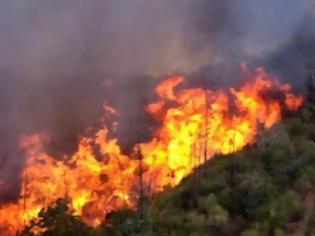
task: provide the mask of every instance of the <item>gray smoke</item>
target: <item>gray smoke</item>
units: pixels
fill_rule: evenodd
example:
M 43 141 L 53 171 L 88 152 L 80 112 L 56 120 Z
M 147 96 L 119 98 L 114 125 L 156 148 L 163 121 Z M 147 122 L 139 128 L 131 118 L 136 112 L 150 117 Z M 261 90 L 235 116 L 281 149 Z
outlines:
M 244 61 L 254 66 L 263 64 L 273 73 L 284 79 L 299 84 L 304 78 L 306 64 L 311 63 L 314 53 L 314 5 L 312 0 L 266 0 L 262 1 L 242 0 L 233 1 L 225 0 L 132 0 L 88 0 L 27 0 L 1 0 L 0 5 L 0 171 L 0 178 L 10 183 L 5 191 L 0 192 L 0 199 L 17 192 L 19 171 L 23 164 L 23 158 L 15 150 L 17 141 L 20 135 L 36 132 L 46 132 L 53 138 L 48 150 L 58 158 L 64 153 L 70 153 L 75 150 L 78 137 L 89 125 L 97 121 L 102 112 L 102 103 L 106 98 L 120 112 L 118 119 L 121 125 L 117 135 L 123 146 L 128 148 L 136 141 L 147 138 L 147 131 L 150 120 L 143 112 L 143 105 L 153 98 L 153 88 L 161 76 L 171 73 L 180 73 L 188 75 L 193 82 L 207 80 L 209 86 L 218 87 L 236 83 L 238 76 L 238 65 Z

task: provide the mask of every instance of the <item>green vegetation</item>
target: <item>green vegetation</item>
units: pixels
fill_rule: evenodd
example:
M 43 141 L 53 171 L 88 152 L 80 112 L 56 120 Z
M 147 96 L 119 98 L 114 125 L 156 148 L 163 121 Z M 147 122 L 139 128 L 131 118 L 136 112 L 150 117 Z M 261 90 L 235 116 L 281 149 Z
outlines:
M 65 201 L 59 199 L 56 204 L 41 212 L 38 218 L 25 229 L 24 235 L 35 235 L 30 233 L 33 228 L 45 228 L 43 235 L 69 236 L 74 235 L 82 235 L 153 236 L 204 236 L 211 235 L 218 236 L 233 235 L 249 236 L 272 235 L 276 236 L 293 235 L 314 235 L 315 229 L 315 106 L 311 104 L 306 104 L 303 109 L 293 116 L 289 117 L 282 123 L 275 126 L 269 130 L 263 130 L 258 134 L 259 138 L 256 144 L 246 148 L 243 151 L 226 156 L 218 156 L 201 167 L 183 181 L 179 186 L 165 191 L 152 197 L 145 207 L 145 214 L 141 221 L 138 213 L 126 209 L 110 214 L 99 228 L 93 229 L 83 224 L 79 218 L 72 216 Z
M 44 209 L 39 213 L 38 218 L 34 220 L 27 226 L 25 228 L 22 233 L 23 236 L 33 236 L 37 235 L 50 236 L 61 236 L 65 235 L 70 236 L 87 236 L 92 235 L 92 228 L 83 223 L 78 217 L 73 216 L 68 206 L 68 202 L 63 199 L 58 199 L 54 205 L 50 206 L 46 209 Z

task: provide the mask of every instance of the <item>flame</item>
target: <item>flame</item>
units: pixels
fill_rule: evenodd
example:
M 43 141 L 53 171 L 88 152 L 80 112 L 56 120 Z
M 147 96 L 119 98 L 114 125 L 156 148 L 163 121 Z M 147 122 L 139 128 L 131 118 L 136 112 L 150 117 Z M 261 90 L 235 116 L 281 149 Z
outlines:
M 162 125 L 154 132 L 152 141 L 135 145 L 134 152 L 128 156 L 123 155 L 116 139 L 108 137 L 109 129 L 105 125 L 93 134 L 81 137 L 77 151 L 63 161 L 58 160 L 46 153 L 44 147 L 49 137 L 38 134 L 30 136 L 21 137 L 20 148 L 26 155 L 26 163 L 21 177 L 22 185 L 19 198 L 16 202 L 0 205 L 0 231 L 8 235 L 13 235 L 37 215 L 40 210 L 60 197 L 64 197 L 68 199 L 74 212 L 82 217 L 89 225 L 99 225 L 107 213 L 125 207 L 135 208 L 137 204 L 139 194 L 139 158 L 142 157 L 144 190 L 146 194 L 162 191 L 166 186 L 175 186 L 199 165 L 216 154 L 227 154 L 240 150 L 246 145 L 253 143 L 257 134 L 257 126 L 260 122 L 265 128 L 269 128 L 281 119 L 282 107 L 294 111 L 301 105 L 303 98 L 292 93 L 289 84 L 282 84 L 267 75 L 262 68 L 258 68 L 241 88 L 231 88 L 227 91 L 221 90 L 212 91 L 199 88 L 179 89 L 180 85 L 186 80 L 182 76 L 169 76 L 156 87 L 157 101 L 148 105 L 146 110 Z M 105 103 L 103 108 L 107 114 L 117 114 L 114 108 Z M 279 93 L 283 99 L 267 95 L 273 91 Z

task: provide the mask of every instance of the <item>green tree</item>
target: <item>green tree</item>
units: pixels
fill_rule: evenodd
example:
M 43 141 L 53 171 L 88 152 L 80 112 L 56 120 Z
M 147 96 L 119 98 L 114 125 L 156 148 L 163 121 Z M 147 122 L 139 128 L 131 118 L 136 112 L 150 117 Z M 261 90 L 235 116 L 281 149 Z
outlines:
M 46 236 L 89 236 L 93 235 L 93 231 L 91 227 L 87 226 L 81 219 L 73 215 L 73 213 L 68 206 L 68 202 L 64 199 L 58 199 L 54 204 L 43 209 L 40 212 L 37 219 L 32 220 L 30 224 L 25 227 L 21 234 L 24 236 L 39 236 L 37 235 Z
M 153 219 L 149 213 L 144 212 L 142 217 L 140 218 L 138 213 L 129 209 L 123 209 L 119 211 L 111 213 L 107 216 L 101 227 L 101 232 L 106 232 L 110 235 L 121 236 L 151 236 L 156 235 L 153 230 Z

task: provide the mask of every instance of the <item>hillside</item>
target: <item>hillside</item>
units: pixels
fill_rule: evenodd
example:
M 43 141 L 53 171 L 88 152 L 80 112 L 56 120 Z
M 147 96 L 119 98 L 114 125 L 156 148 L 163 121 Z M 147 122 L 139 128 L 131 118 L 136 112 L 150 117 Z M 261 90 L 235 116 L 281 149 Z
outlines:
M 59 199 L 56 204 L 42 211 L 37 219 L 26 227 L 22 235 L 38 235 L 34 231 L 38 232 L 43 231 L 40 235 L 119 235 L 123 236 L 140 235 L 200 236 L 207 235 L 226 236 L 233 235 L 251 236 L 268 235 L 315 235 L 315 206 L 314 202 L 315 188 L 315 106 L 308 102 L 296 114 L 288 114 L 284 121 L 268 130 L 260 129 L 258 135 L 257 142 L 237 153 L 224 156 L 217 156 L 206 163 L 185 179 L 178 186 L 146 199 L 144 212 L 125 210 L 114 212 L 108 215 L 100 227 L 94 228 L 87 226 L 79 218 L 72 215 L 66 204 L 65 200 Z
M 240 152 L 226 156 L 219 156 L 210 161 L 176 188 L 162 193 L 155 197 L 151 208 L 155 219 L 155 225 L 157 229 L 163 229 L 167 235 L 240 235 L 244 236 L 273 235 L 315 235 L 315 211 L 314 207 L 315 177 L 315 107 L 307 104 L 300 112 L 293 117 L 288 118 L 282 123 L 267 131 L 261 131 L 257 143 Z

